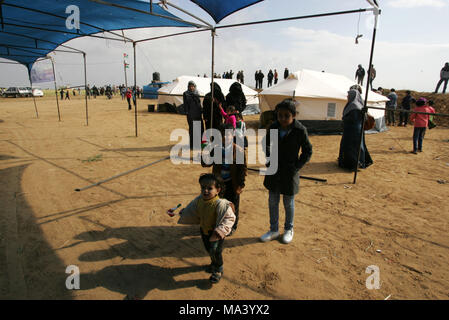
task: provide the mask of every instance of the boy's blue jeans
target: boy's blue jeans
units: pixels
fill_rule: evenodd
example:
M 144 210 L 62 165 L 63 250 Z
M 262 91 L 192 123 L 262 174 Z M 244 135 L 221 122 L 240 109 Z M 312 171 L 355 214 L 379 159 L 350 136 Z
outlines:
M 280 193 L 276 192 L 269 191 L 269 202 L 270 224 L 270 231 L 275 232 L 279 231 L 279 213 Z M 294 195 L 290 196 L 287 195 L 283 195 L 283 201 L 285 212 L 285 220 L 284 229 L 287 230 L 293 229 L 294 213 Z
M 418 150 L 422 151 L 422 146 L 423 140 L 426 130 L 426 128 L 424 127 L 414 127 L 413 140 L 413 151 L 417 151 Z

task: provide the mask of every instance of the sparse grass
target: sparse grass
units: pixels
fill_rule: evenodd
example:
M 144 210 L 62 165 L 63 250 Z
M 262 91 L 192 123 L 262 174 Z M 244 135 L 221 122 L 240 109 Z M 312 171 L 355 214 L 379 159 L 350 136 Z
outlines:
M 84 160 L 80 160 L 84 163 L 87 162 L 91 162 L 102 161 L 102 154 L 98 154 L 98 155 L 93 156 L 86 159 Z

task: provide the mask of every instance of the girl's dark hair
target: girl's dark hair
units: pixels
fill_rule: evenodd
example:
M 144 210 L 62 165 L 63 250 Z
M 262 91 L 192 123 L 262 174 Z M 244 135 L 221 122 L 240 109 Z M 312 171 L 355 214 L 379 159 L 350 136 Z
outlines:
M 423 106 L 427 103 L 423 100 L 418 100 L 417 102 L 416 100 L 416 105 L 419 106 Z
M 434 105 L 434 101 L 433 100 L 429 100 L 428 103 L 429 106 L 433 106 Z
M 291 113 L 294 118 L 296 115 L 296 106 L 294 100 L 290 98 L 288 98 L 277 104 L 275 108 L 275 112 L 278 113 L 280 109 L 286 110 Z
M 231 113 L 234 113 L 236 109 L 235 106 L 231 105 L 229 105 L 225 108 Z
M 220 189 L 219 195 L 221 198 L 224 194 L 225 189 L 225 185 L 223 181 L 220 177 L 215 176 L 214 174 L 208 173 L 206 174 L 201 174 L 199 178 L 199 182 L 200 184 L 205 183 L 213 183 L 216 188 L 219 189 Z

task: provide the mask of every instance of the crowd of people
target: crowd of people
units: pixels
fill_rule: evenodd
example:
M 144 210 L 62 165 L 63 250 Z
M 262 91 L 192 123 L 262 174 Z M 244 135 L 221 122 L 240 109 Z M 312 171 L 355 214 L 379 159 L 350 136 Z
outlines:
M 279 80 L 279 75 L 276 69 L 269 69 L 267 76 L 267 88 L 277 84 Z M 255 89 L 262 89 L 263 85 L 263 79 L 265 78 L 265 74 L 260 70 L 256 70 L 255 75 Z M 232 69 L 229 71 L 223 72 L 223 74 L 218 73 L 214 73 L 214 78 L 225 79 L 233 79 L 234 73 Z M 244 84 L 244 74 L 243 70 L 237 72 L 236 76 L 236 80 L 242 84 Z M 284 79 L 288 78 L 289 72 L 288 67 L 284 69 Z M 205 73 L 203 76 L 205 79 L 207 76 Z M 199 77 L 201 75 L 196 75 Z

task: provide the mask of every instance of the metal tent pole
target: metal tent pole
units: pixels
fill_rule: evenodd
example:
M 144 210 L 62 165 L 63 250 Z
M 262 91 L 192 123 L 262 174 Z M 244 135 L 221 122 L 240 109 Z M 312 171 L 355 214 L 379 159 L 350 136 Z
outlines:
M 136 137 L 138 136 L 137 121 L 137 94 L 136 75 L 136 42 L 133 42 L 134 60 L 134 91 L 135 101 L 132 102 L 134 102 L 135 112 L 135 133 Z
M 213 122 L 213 115 L 214 107 L 213 109 L 214 101 L 214 52 L 215 40 L 214 42 L 215 36 L 215 28 L 211 30 L 212 44 L 212 50 L 211 69 L 211 80 L 212 78 L 211 87 L 211 119 L 210 128 L 212 128 Z
M 27 67 L 28 73 L 30 84 L 31 90 L 31 94 L 33 99 L 36 115 L 37 118 L 39 118 L 37 107 L 34 94 L 33 95 L 32 81 L 31 74 L 31 70 L 28 65 Z
M 85 92 L 85 98 L 86 116 L 86 124 L 88 127 L 88 105 L 87 88 L 87 76 L 86 57 L 86 53 L 83 53 L 84 69 L 84 76 L 85 84 L 84 82 Z
M 56 78 L 55 73 L 54 62 L 52 57 L 50 57 L 50 59 L 52 63 L 52 67 L 54 79 L 55 92 L 57 105 L 58 114 L 58 118 L 60 122 L 61 120 L 59 104 L 57 89 Z
M 124 68 L 125 82 L 125 87 L 128 88 L 127 79 L 126 66 L 126 62 L 124 59 L 123 64 Z
M 358 152 L 356 166 L 354 170 L 354 175 L 353 184 L 356 184 L 358 168 L 359 168 L 359 163 L 362 145 L 364 134 L 364 122 L 365 116 L 367 112 L 367 103 L 369 90 L 369 86 L 371 78 L 371 72 L 375 42 L 376 35 L 377 29 L 378 18 L 380 11 L 378 7 L 374 7 L 373 12 L 375 16 L 375 20 L 374 24 L 372 41 L 371 48 L 369 64 L 368 76 L 368 80 L 366 84 L 366 89 L 364 102 L 364 106 L 361 113 L 362 117 L 361 133 L 360 134 L 358 148 Z

